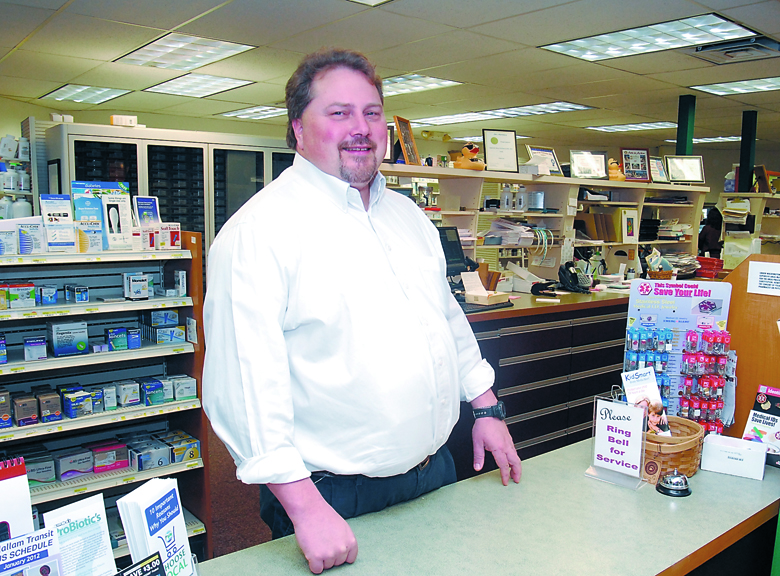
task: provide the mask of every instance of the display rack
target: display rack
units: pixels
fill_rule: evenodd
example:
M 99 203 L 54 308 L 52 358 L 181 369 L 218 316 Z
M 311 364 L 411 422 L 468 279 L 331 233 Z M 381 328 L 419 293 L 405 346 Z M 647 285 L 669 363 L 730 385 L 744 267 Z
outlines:
M 150 478 L 175 475 L 183 504 L 198 520 L 197 534 L 205 534 L 205 555 L 210 558 L 212 547 L 208 444 L 208 424 L 201 406 L 201 379 L 204 351 L 202 321 L 203 290 L 202 263 L 203 246 L 201 233 L 182 232 L 182 250 L 167 252 L 105 252 L 93 254 L 45 254 L 4 258 L 0 262 L 4 277 L 58 285 L 61 294 L 64 283 L 77 282 L 89 288 L 90 302 L 82 304 L 59 303 L 51 306 L 0 311 L 0 331 L 6 334 L 9 363 L 0 366 L 0 385 L 13 393 L 29 393 L 33 388 L 75 383 L 96 384 L 137 377 L 186 373 L 197 380 L 197 398 L 152 406 L 132 406 L 84 417 L 0 430 L 0 444 L 7 453 L 23 453 L 28 443 L 48 442 L 67 445 L 70 439 L 93 435 L 109 437 L 122 431 L 142 427 L 161 429 L 182 429 L 200 440 L 200 458 L 142 471 L 128 469 L 92 474 L 65 481 L 31 487 L 31 498 L 42 513 L 60 506 L 83 494 L 103 492 L 105 496 L 118 496 Z M 90 337 L 100 336 L 109 327 L 138 325 L 139 311 L 176 307 L 183 325 L 191 318 L 196 329 L 187 331 L 190 342 L 167 344 L 143 343 L 142 349 L 98 353 L 28 362 L 21 361 L 22 337 L 45 334 L 46 322 L 59 318 L 86 320 Z M 114 299 L 123 293 L 122 272 L 141 272 L 152 276 L 156 285 L 170 283 L 175 270 L 187 271 L 188 296 L 175 298 L 154 298 L 144 301 L 97 301 L 98 297 Z

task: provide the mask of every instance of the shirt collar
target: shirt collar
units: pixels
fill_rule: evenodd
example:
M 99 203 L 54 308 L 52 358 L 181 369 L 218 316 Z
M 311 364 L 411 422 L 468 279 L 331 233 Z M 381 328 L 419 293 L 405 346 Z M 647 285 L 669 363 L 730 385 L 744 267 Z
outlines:
M 323 192 L 345 211 L 351 199 L 358 199 L 356 200 L 362 208 L 359 191 L 346 182 L 321 170 L 305 158 L 296 152 L 293 165 L 305 180 Z M 384 197 L 386 178 L 378 171 L 370 186 L 370 198 L 369 209 Z

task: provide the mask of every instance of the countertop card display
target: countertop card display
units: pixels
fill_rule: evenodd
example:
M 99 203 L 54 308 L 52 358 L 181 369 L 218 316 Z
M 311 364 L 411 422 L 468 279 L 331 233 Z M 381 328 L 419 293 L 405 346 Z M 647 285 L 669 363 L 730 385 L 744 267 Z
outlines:
M 652 280 L 636 279 L 631 284 L 628 318 L 628 328 L 636 326 L 666 328 L 684 331 L 690 329 L 713 329 L 726 330 L 732 285 L 724 282 L 699 282 L 691 280 Z
M 64 574 L 61 568 L 58 540 L 54 529 L 44 529 L 8 540 L 0 543 L 0 576 L 42 575 L 53 576 L 63 576 Z
M 743 439 L 764 444 L 767 449 L 766 464 L 780 468 L 780 388 L 763 385 L 758 385 L 757 393 L 753 408 L 749 414 L 742 437 Z
M 45 527 L 56 530 L 62 550 L 61 560 L 64 576 L 112 576 L 117 572 L 113 556 L 102 493 L 85 499 L 51 511 L 44 514 Z
M 594 412 L 593 462 L 586 472 L 589 477 L 636 489 L 642 484 L 641 473 L 643 466 L 644 448 L 643 435 L 644 409 L 623 402 L 604 397 L 596 397 Z
M 158 198 L 154 196 L 135 196 L 133 199 L 133 205 L 137 224 L 140 226 L 159 225 L 161 222 L 158 203 Z
M 74 226 L 70 195 L 54 195 L 46 194 L 40 196 L 39 202 L 45 231 L 47 252 L 76 252 L 76 247 Z
M 154 554 L 138 562 L 127 568 L 117 572 L 116 576 L 165 576 L 164 570 L 159 552 L 155 552 Z

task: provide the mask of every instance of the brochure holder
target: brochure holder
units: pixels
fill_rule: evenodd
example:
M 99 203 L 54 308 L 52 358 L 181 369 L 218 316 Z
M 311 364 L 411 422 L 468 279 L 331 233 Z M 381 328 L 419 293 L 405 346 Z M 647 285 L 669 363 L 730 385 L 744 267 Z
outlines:
M 604 396 L 595 396 L 594 401 L 594 408 L 592 452 L 591 466 L 586 470 L 585 475 L 598 480 L 636 490 L 643 484 L 642 470 L 644 469 L 644 439 L 643 435 L 644 419 L 644 410 L 619 400 Z

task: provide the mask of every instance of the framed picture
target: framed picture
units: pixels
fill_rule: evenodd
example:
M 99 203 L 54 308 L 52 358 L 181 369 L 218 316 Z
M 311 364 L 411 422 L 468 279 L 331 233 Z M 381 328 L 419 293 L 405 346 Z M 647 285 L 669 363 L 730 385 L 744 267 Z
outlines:
M 623 165 L 623 171 L 627 181 L 640 182 L 650 182 L 651 178 L 649 166 L 649 152 L 647 149 L 631 148 L 621 148 L 621 162 Z
M 398 116 L 393 116 L 402 152 L 407 165 L 422 165 L 412 131 L 410 121 Z
M 538 164 L 548 166 L 550 174 L 553 175 L 564 176 L 554 150 L 554 148 L 530 145 L 526 144 L 527 151 L 531 160 L 541 160 Z
M 486 169 L 491 171 L 512 172 L 516 173 L 519 172 L 519 167 L 517 149 L 517 138 L 516 131 L 512 130 L 498 130 L 482 129 L 485 152 Z
M 683 156 L 665 155 L 664 159 L 670 182 L 675 183 L 704 183 L 705 179 L 702 156 Z
M 394 162 L 393 154 L 394 148 L 394 126 L 387 126 L 388 135 L 387 142 L 387 146 L 383 162 L 392 163 Z
M 649 157 L 650 174 L 653 183 L 669 183 L 669 180 L 664 163 L 663 158 L 659 157 Z
M 767 193 L 771 194 L 772 190 L 770 185 L 767 171 L 764 165 L 755 165 L 753 170 L 754 174 L 754 188 L 759 193 Z
M 570 173 L 572 178 L 599 179 L 608 179 L 607 152 L 596 151 L 570 150 Z

